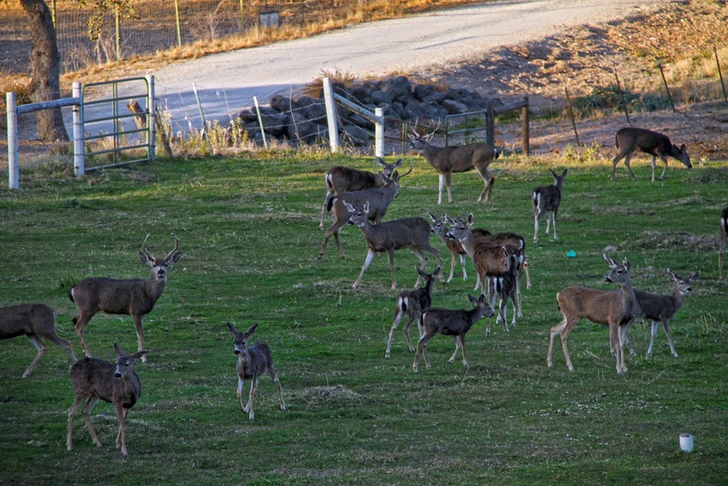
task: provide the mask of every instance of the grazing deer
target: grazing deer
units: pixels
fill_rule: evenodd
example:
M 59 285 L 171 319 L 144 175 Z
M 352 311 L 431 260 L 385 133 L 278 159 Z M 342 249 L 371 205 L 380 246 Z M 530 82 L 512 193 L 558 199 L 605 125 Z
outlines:
M 476 306 L 471 310 L 460 309 L 456 310 L 437 308 L 426 309 L 421 315 L 420 319 L 424 334 L 418 342 L 413 367 L 414 372 L 418 371 L 418 360 L 420 352 L 422 352 L 426 367 L 431 368 L 427 353 L 427 342 L 437 334 L 449 335 L 453 337 L 455 344 L 455 351 L 447 362 L 451 364 L 454 360 L 458 350 L 462 347 L 463 365 L 468 366 L 466 355 L 465 335 L 475 323 L 484 317 L 492 317 L 494 313 L 493 307 L 486 301 L 486 296 L 481 294 L 479 298 L 468 295 L 469 300 Z
M 693 166 L 684 143 L 679 148 L 671 142 L 668 136 L 654 131 L 635 127 L 624 127 L 616 133 L 616 143 L 619 153 L 612 161 L 613 167 L 611 181 L 615 181 L 616 164 L 625 157 L 625 164 L 632 178 L 636 181 L 636 177 L 630 166 L 630 159 L 635 151 L 651 154 L 652 182 L 655 181 L 656 158 L 659 157 L 665 164 L 660 180 L 664 178 L 668 163 L 667 156 L 671 156 L 684 164 L 689 170 Z
M 367 246 L 367 255 L 361 271 L 352 288 L 356 289 L 359 285 L 364 274 L 375 255 L 380 252 L 387 252 L 392 280 L 392 289 L 396 289 L 396 281 L 394 263 L 394 251 L 399 249 L 410 248 L 421 262 L 420 268 L 424 271 L 427 259 L 423 253 L 425 250 L 436 258 L 438 267 L 442 267 L 440 252 L 430 245 L 429 239 L 431 232 L 430 226 L 424 218 L 420 217 L 403 218 L 374 225 L 370 223 L 370 210 L 369 201 L 365 202 L 363 208 L 358 208 L 345 201 L 343 203 L 349 213 L 349 222 L 360 227 Z M 419 275 L 414 286 L 417 287 L 422 277 Z M 444 280 L 440 273 L 440 281 Z
M 489 291 L 488 280 L 482 276 L 488 277 L 490 273 L 504 272 L 509 269 L 498 247 L 506 247 L 506 257 L 511 254 L 518 256 L 518 280 L 517 284 L 518 306 L 518 316 L 521 317 L 522 313 L 521 307 L 522 299 L 520 283 L 523 274 L 525 271 L 527 282 L 527 289 L 531 288 L 530 274 L 525 251 L 525 239 L 517 233 L 507 232 L 493 234 L 487 230 L 480 228 L 472 228 L 474 217 L 471 212 L 466 219 L 447 217 L 451 229 L 448 235 L 459 240 L 468 254 L 472 259 L 478 273 L 478 279 L 474 290 L 485 294 Z M 492 262 L 494 258 L 496 262 L 494 266 Z M 480 271 L 477 270 L 480 264 Z M 476 264 L 477 259 L 480 263 Z
M 547 237 L 549 233 L 550 214 L 553 222 L 553 229 L 554 241 L 558 240 L 556 229 L 556 223 L 557 215 L 561 200 L 565 177 L 568 169 L 564 169 L 560 176 L 556 174 L 553 170 L 549 169 L 549 171 L 552 175 L 554 180 L 554 184 L 549 186 L 540 186 L 533 189 L 531 195 L 534 211 L 534 243 L 538 243 L 539 221 L 545 213 L 547 222 L 546 233 Z
M 273 379 L 278 391 L 281 410 L 285 410 L 286 406 L 283 398 L 281 384 L 273 365 L 272 353 L 270 347 L 264 343 L 256 343 L 249 347 L 248 341 L 259 324 L 254 324 L 244 333 L 239 332 L 233 324 L 228 321 L 227 325 L 234 337 L 234 353 L 239 356 L 236 368 L 238 379 L 237 395 L 242 413 L 249 413 L 249 420 L 254 420 L 254 397 L 257 389 L 259 376 L 267 372 Z M 243 389 L 244 379 L 252 379 L 248 403 L 243 405 Z
M 329 199 L 333 196 L 344 192 L 357 191 L 372 188 L 383 187 L 392 176 L 394 170 L 402 165 L 403 161 L 402 159 L 397 160 L 393 165 L 376 156 L 375 161 L 382 169 L 381 173 L 367 171 L 341 166 L 335 166 L 328 170 L 325 175 L 325 181 L 327 190 L 326 197 L 323 204 L 319 229 L 323 231 L 324 225 L 324 217 Z
M 500 303 L 498 309 L 498 315 L 496 321 L 496 325 L 502 319 L 505 333 L 509 333 L 507 318 L 507 304 L 509 300 L 513 303 L 513 315 L 511 324 L 511 328 L 516 327 L 517 305 L 518 271 L 518 256 L 512 254 L 508 256 L 508 270 L 493 274 L 490 279 L 490 295 L 500 297 Z M 489 317 L 486 330 L 486 335 L 490 336 L 490 323 L 491 319 Z M 491 305 L 495 306 L 495 298 L 491 297 Z
M 164 291 L 166 285 L 168 267 L 175 263 L 181 256 L 181 252 L 177 251 L 179 242 L 175 236 L 175 246 L 165 258 L 157 259 L 150 254 L 146 246 L 148 234 L 143 243 L 139 256 L 142 262 L 152 267 L 151 273 L 147 279 L 130 279 L 122 280 L 107 278 L 86 278 L 74 285 L 69 292 L 69 296 L 79 309 L 79 314 L 72 319 L 86 357 L 91 355 L 85 340 L 83 332 L 86 326 L 94 315 L 100 311 L 109 314 L 131 315 L 138 339 L 138 351 L 145 350 L 142 323 L 143 316 L 151 312 Z M 142 361 L 146 363 L 146 356 L 142 355 Z
M 441 218 L 437 218 L 429 212 L 427 213 L 432 221 L 431 229 L 432 233 L 438 235 L 452 255 L 450 273 L 446 281 L 449 282 L 453 280 L 456 261 L 459 258 L 463 274 L 463 280 L 466 281 L 468 277 L 465 264 L 467 253 L 463 247 L 461 242 L 455 238 L 447 236 L 448 232 L 450 231 L 446 224 L 447 216 L 445 213 Z
M 488 169 L 491 162 L 499 156 L 498 150 L 485 143 L 475 143 L 454 147 L 437 147 L 429 143 L 434 135 L 436 130 L 430 134 L 421 136 L 414 132 L 410 136 L 409 149 L 419 152 L 438 173 L 439 177 L 438 204 L 441 204 L 443 186 L 447 186 L 448 202 L 452 202 L 451 191 L 451 177 L 453 173 L 465 172 L 476 169 L 484 181 L 484 188 L 478 198 L 478 202 L 484 200 L 489 201 L 495 177 Z
M 728 206 L 722 210 L 720 221 L 720 243 L 718 257 L 719 275 L 719 279 L 722 279 L 723 257 L 723 253 L 726 243 L 728 232 Z
M 672 355 L 676 358 L 678 357 L 674 347 L 670 332 L 669 321 L 682 306 L 687 294 L 692 291 L 691 282 L 700 277 L 700 272 L 694 273 L 684 279 L 668 269 L 668 274 L 675 283 L 675 289 L 671 295 L 659 295 L 634 289 L 635 296 L 641 310 L 639 317 L 651 320 L 651 338 L 649 347 L 647 353 L 648 356 L 652 356 L 654 340 L 657 334 L 659 323 L 661 322 L 666 333 Z
M 412 172 L 413 163 L 407 173 L 399 175 L 398 171 L 394 171 L 391 178 L 381 187 L 355 191 L 349 191 L 338 194 L 328 200 L 327 207 L 333 214 L 334 222 L 327 230 L 322 248 L 317 257 L 319 261 L 324 255 L 329 238 L 333 235 L 341 258 L 346 258 L 339 240 L 339 230 L 348 222 L 349 213 L 345 206 L 344 201 L 359 207 L 369 200 L 370 205 L 370 219 L 376 224 L 380 223 L 392 201 L 396 198 L 399 192 L 401 178 Z
M 422 287 L 411 291 L 404 291 L 398 296 L 395 307 L 395 313 L 394 320 L 389 335 L 387 347 L 384 358 L 389 360 L 393 334 L 402 318 L 406 314 L 409 319 L 403 329 L 410 351 L 415 353 L 415 349 L 412 344 L 409 333 L 409 328 L 416 319 L 420 328 L 419 318 L 422 312 L 430 307 L 433 289 L 436 278 L 441 273 L 441 268 L 438 266 L 432 274 L 428 274 L 419 268 L 415 267 L 417 272 L 424 280 Z M 419 329 L 419 336 L 421 339 L 423 333 L 422 329 Z
M 118 344 L 114 343 L 117 359 L 115 364 L 94 357 L 85 357 L 74 364 L 70 370 L 70 376 L 75 395 L 74 401 L 68 412 L 67 437 L 67 449 L 71 452 L 73 444 L 72 433 L 74 416 L 79 407 L 85 402 L 81 412 L 95 445 L 103 447 L 92 425 L 90 415 L 95 405 L 99 399 L 114 404 L 120 425 L 116 440 L 116 447 L 121 449 L 122 454 L 126 456 L 128 452 L 125 437 L 126 421 L 129 409 L 133 407 L 142 393 L 141 381 L 132 368 L 133 362 L 146 354 L 145 350 L 137 352 L 131 355 L 127 355 Z
M 57 335 L 55 325 L 55 312 L 45 304 L 29 304 L 27 305 L 17 305 L 0 308 L 0 340 L 9 339 L 22 335 L 26 335 L 37 349 L 38 353 L 23 374 L 23 378 L 28 378 L 48 348 L 41 339 L 48 340 L 66 349 L 70 355 L 73 363 L 77 360 L 70 343 Z
M 615 349 L 617 373 L 621 374 L 627 371 L 624 361 L 624 346 L 628 344 L 627 332 L 628 328 L 641 311 L 630 282 L 629 271 L 629 263 L 625 257 L 621 265 L 617 264 L 614 260 L 604 255 L 605 261 L 612 271 L 604 278 L 607 282 L 620 284 L 620 289 L 614 290 L 600 290 L 587 288 L 579 286 L 567 287 L 557 294 L 556 298 L 558 306 L 563 316 L 562 322 L 551 328 L 550 341 L 547 358 L 548 368 L 553 366 L 552 356 L 555 337 L 560 335 L 567 366 L 570 371 L 574 370 L 568 351 L 567 344 L 568 335 L 579 321 L 583 318 L 610 328 L 610 342 Z

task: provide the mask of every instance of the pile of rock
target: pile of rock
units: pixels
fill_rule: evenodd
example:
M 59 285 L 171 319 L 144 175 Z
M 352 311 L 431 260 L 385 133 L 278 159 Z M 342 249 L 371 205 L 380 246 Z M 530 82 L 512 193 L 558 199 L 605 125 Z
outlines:
M 462 89 L 444 89 L 428 84 L 414 84 L 405 76 L 396 76 L 380 80 L 357 81 L 345 84 L 333 82 L 333 88 L 336 93 L 371 111 L 375 108 L 382 108 L 388 129 L 398 129 L 402 122 L 443 121 L 446 115 L 485 110 L 487 101 L 493 101 L 496 106 L 503 104 L 498 100 L 485 98 L 474 92 Z M 295 99 L 277 95 L 271 99 L 270 106 L 260 107 L 262 121 L 265 128 L 266 136 L 295 143 L 314 144 L 328 138 L 327 118 L 323 99 L 306 96 Z M 372 122 L 341 105 L 337 105 L 338 116 L 342 135 L 348 143 L 359 146 L 369 144 L 374 128 Z M 255 109 L 242 110 L 239 116 L 240 124 L 251 140 L 262 141 L 259 121 Z

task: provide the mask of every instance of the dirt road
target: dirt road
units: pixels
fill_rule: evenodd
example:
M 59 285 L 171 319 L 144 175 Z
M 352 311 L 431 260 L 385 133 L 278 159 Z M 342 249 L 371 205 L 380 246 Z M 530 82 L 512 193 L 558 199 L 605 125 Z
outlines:
M 213 55 L 164 67 L 154 71 L 157 97 L 163 99 L 172 115 L 173 125 L 178 129 L 200 126 L 200 114 L 193 91 L 193 84 L 197 88 L 206 120 L 219 119 L 225 122 L 245 107 L 252 106 L 254 95 L 263 104 L 273 95 L 294 93 L 326 72 L 340 72 L 359 77 L 372 76 L 379 77 L 392 72 L 410 74 L 426 69 L 431 70 L 472 59 L 482 61 L 491 49 L 534 41 L 571 26 L 583 24 L 599 24 L 643 12 L 666 2 L 662 0 L 525 0 L 451 9 L 403 18 L 358 25 L 328 34 L 289 42 Z

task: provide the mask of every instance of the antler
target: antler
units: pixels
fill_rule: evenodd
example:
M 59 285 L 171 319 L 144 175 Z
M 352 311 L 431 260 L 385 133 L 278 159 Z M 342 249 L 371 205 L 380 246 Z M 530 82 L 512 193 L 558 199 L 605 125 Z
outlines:
M 147 234 L 144 241 L 143 240 L 142 250 L 145 254 L 146 255 L 152 258 L 154 258 L 149 252 L 146 246 L 148 238 L 149 238 L 150 234 Z
M 408 171 L 400 176 L 400 178 L 406 176 L 412 172 L 414 167 L 414 161 L 415 160 L 411 159 L 410 167 Z
M 178 248 L 179 242 L 176 236 L 176 235 L 173 234 L 173 236 L 175 240 L 175 246 L 164 259 L 165 261 L 171 257 L 177 250 Z

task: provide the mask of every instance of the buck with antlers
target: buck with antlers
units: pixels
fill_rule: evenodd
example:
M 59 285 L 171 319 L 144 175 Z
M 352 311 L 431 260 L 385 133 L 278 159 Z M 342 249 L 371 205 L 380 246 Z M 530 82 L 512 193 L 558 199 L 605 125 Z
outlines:
M 324 225 L 324 217 L 329 199 L 335 195 L 345 192 L 362 190 L 373 188 L 383 187 L 391 178 L 394 170 L 402 165 L 403 160 L 399 159 L 393 164 L 388 163 L 380 157 L 375 157 L 375 168 L 378 164 L 383 170 L 379 173 L 372 172 L 341 166 L 335 166 L 328 170 L 325 175 L 325 180 L 327 191 L 322 209 L 319 229 L 323 231 Z
M 86 357 L 91 355 L 85 340 L 83 332 L 86 326 L 94 315 L 100 311 L 109 314 L 131 315 L 138 339 L 138 351 L 145 350 L 142 322 L 143 317 L 152 311 L 156 302 L 160 298 L 166 287 L 168 267 L 173 264 L 180 258 L 181 254 L 178 250 L 179 240 L 175 237 L 175 246 L 164 259 L 157 259 L 150 254 L 146 246 L 148 234 L 143 243 L 139 256 L 142 262 L 152 267 L 151 273 L 147 279 L 131 279 L 123 280 L 107 278 L 87 278 L 80 281 L 70 289 L 69 296 L 79 309 L 79 314 L 72 319 Z M 142 356 L 142 361 L 146 362 L 146 356 Z
M 679 148 L 670 141 L 669 137 L 661 133 L 637 127 L 624 127 L 616 133 L 616 144 L 619 152 L 612 162 L 613 166 L 611 179 L 614 183 L 617 163 L 624 157 L 625 164 L 632 178 L 636 181 L 636 177 L 630 166 L 630 160 L 635 150 L 651 155 L 652 182 L 655 181 L 656 158 L 659 157 L 665 164 L 660 180 L 664 178 L 668 163 L 667 156 L 671 156 L 684 164 L 689 170 L 693 167 L 684 143 Z
M 552 358 L 555 337 L 560 335 L 567 366 L 570 371 L 574 370 L 567 348 L 567 339 L 574 327 L 583 317 L 595 323 L 610 327 L 610 341 L 613 346 L 616 357 L 616 371 L 620 374 L 627 371 L 624 360 L 624 346 L 628 344 L 627 332 L 634 319 L 641 315 L 641 310 L 630 281 L 629 271 L 630 267 L 626 257 L 621 265 L 605 255 L 604 260 L 612 271 L 605 277 L 605 281 L 620 284 L 620 289 L 614 290 L 602 290 L 587 288 L 579 286 L 568 287 L 559 292 L 556 297 L 558 307 L 563 316 L 562 322 L 551 328 L 550 341 L 547 358 L 548 368 L 553 366 Z
M 17 305 L 0 308 L 0 340 L 8 339 L 23 335 L 27 336 L 36 348 L 38 352 L 34 359 L 22 375 L 23 378 L 28 378 L 48 348 L 41 339 L 50 341 L 66 349 L 70 355 L 73 363 L 77 360 L 70 343 L 56 334 L 55 312 L 45 304 L 29 304 L 27 305 Z
M 343 203 L 348 203 L 361 208 L 365 202 L 369 202 L 369 218 L 376 224 L 380 223 L 387 211 L 389 206 L 399 193 L 400 180 L 412 172 L 413 168 L 413 162 L 406 173 L 400 175 L 398 171 L 394 171 L 391 177 L 384 186 L 357 191 L 347 191 L 330 198 L 327 204 L 327 209 L 333 212 L 334 222 L 327 230 L 322 248 L 318 256 L 319 260 L 323 257 L 330 237 L 333 236 L 341 257 L 346 258 L 339 240 L 339 231 L 349 221 L 349 212 Z
M 370 206 L 368 201 L 360 208 L 354 206 L 346 201 L 342 201 L 349 214 L 348 221 L 352 224 L 359 226 L 366 242 L 367 248 L 367 255 L 361 271 L 352 288 L 356 289 L 359 285 L 364 274 L 375 255 L 380 252 L 387 252 L 392 280 L 392 289 L 396 289 L 396 281 L 394 263 L 394 251 L 399 249 L 410 248 L 421 262 L 420 270 L 425 270 L 427 259 L 422 252 L 427 252 L 436 257 L 438 267 L 442 267 L 440 252 L 431 245 L 429 240 L 431 232 L 430 226 L 424 218 L 420 217 L 403 218 L 374 225 L 370 224 Z M 415 287 L 419 284 L 422 277 L 418 275 Z M 440 281 L 444 280 L 440 273 Z
M 254 420 L 254 398 L 258 384 L 258 378 L 266 372 L 273 378 L 278 391 L 281 410 L 286 410 L 286 405 L 283 398 L 281 384 L 273 365 L 272 353 L 270 347 L 264 343 L 258 343 L 248 346 L 248 342 L 259 323 L 254 324 L 246 331 L 241 333 L 232 323 L 228 322 L 227 325 L 234 337 L 234 352 L 238 357 L 236 368 L 238 379 L 237 395 L 242 413 L 249 413 L 249 420 Z M 243 405 L 243 387 L 245 379 L 252 379 L 251 386 L 247 404 Z
M 491 162 L 499 156 L 498 150 L 485 143 L 473 143 L 461 146 L 451 147 L 440 147 L 429 144 L 438 128 L 428 135 L 420 135 L 414 131 L 410 136 L 409 149 L 419 152 L 438 173 L 439 177 L 438 204 L 441 204 L 443 186 L 447 186 L 448 202 L 452 202 L 451 191 L 451 178 L 453 173 L 465 172 L 476 169 L 484 181 L 484 187 L 478 198 L 478 202 L 484 200 L 489 201 L 495 177 L 488 169 Z
M 103 447 L 91 423 L 91 412 L 99 399 L 114 404 L 120 425 L 116 440 L 116 447 L 121 449 L 122 454 L 126 456 L 128 452 L 125 437 L 126 421 L 129 409 L 133 407 L 141 395 L 142 391 L 141 382 L 137 374 L 132 370 L 132 365 L 135 360 L 145 355 L 146 351 L 141 351 L 128 356 L 118 344 L 114 342 L 114 348 L 117 355 L 117 360 L 115 364 L 96 358 L 86 357 L 76 362 L 70 369 L 70 378 L 74 389 L 75 399 L 68 412 L 67 435 L 67 449 L 71 452 L 73 445 L 72 433 L 73 425 L 73 417 L 80 406 L 85 403 L 82 409 L 82 414 L 95 446 Z
M 669 321 L 682 306 L 687 294 L 692 291 L 691 283 L 700 276 L 700 272 L 694 273 L 684 279 L 668 269 L 667 272 L 671 279 L 675 284 L 675 288 L 672 294 L 664 295 L 660 295 L 642 291 L 635 289 L 634 292 L 641 311 L 638 317 L 642 317 L 651 321 L 651 337 L 647 355 L 652 356 L 654 340 L 657 334 L 659 323 L 662 323 L 664 330 L 665 330 L 672 355 L 676 358 L 678 357 L 674 347 L 670 332 Z

